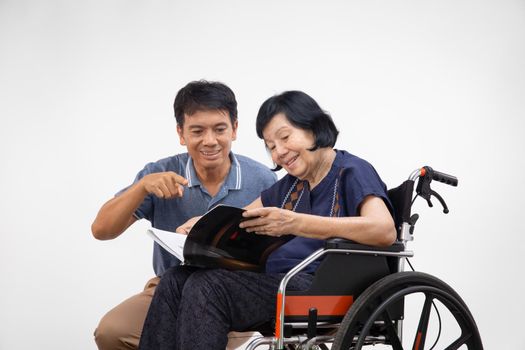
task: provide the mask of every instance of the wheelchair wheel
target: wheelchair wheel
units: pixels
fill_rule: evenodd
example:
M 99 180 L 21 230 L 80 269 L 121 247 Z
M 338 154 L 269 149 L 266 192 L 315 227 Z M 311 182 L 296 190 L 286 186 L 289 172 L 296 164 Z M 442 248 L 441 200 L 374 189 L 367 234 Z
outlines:
M 401 272 L 384 277 L 365 290 L 356 300 L 345 316 L 336 335 L 332 349 L 356 350 L 365 349 L 372 345 L 382 345 L 374 348 L 400 350 L 404 349 L 423 350 L 425 346 L 429 349 L 466 349 L 473 350 L 483 349 L 481 339 L 475 322 L 466 305 L 457 293 L 447 284 L 435 277 L 421 272 Z

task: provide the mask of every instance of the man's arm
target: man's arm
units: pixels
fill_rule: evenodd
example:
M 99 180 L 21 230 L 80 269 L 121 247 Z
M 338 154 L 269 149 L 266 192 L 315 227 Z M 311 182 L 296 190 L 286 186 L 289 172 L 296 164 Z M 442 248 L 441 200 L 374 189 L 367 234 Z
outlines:
M 122 194 L 106 202 L 99 211 L 91 227 L 94 237 L 101 240 L 107 240 L 116 238 L 137 220 L 133 215 L 148 194 L 152 194 L 160 198 L 168 199 L 182 196 L 184 190 L 183 185 L 187 185 L 187 180 L 174 172 L 162 172 L 147 175 L 131 186 Z

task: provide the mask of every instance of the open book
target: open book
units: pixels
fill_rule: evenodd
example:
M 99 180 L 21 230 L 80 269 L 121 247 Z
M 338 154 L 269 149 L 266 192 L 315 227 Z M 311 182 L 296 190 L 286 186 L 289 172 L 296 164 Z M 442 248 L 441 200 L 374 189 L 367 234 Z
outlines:
M 183 250 L 187 235 L 183 234 L 166 231 L 154 228 L 149 228 L 146 233 L 152 238 L 163 248 L 179 259 L 180 261 L 184 261 Z
M 164 231 L 152 228 L 148 230 L 148 234 L 161 246 L 187 265 L 212 268 L 225 268 L 235 270 L 240 270 L 264 271 L 267 258 L 274 250 L 294 237 L 292 234 L 278 237 L 249 233 L 239 227 L 239 223 L 243 220 L 242 214 L 245 209 L 224 205 L 218 205 L 199 219 L 193 227 L 188 235 Z

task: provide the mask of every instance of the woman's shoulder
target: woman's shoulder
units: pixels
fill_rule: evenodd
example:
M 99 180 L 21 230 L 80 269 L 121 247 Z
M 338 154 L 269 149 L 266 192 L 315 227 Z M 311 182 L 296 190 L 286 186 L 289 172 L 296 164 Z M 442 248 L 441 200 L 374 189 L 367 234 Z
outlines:
M 341 171 L 341 175 L 350 183 L 354 182 L 363 184 L 368 183 L 382 183 L 380 176 L 373 165 L 371 163 L 364 159 L 354 155 L 346 151 L 341 151 L 337 150 L 338 154 L 336 158 L 337 165 Z
M 344 168 L 373 168 L 373 166 L 366 160 L 362 158 L 352 154 L 345 150 L 336 150 L 337 154 L 334 162 L 337 167 Z

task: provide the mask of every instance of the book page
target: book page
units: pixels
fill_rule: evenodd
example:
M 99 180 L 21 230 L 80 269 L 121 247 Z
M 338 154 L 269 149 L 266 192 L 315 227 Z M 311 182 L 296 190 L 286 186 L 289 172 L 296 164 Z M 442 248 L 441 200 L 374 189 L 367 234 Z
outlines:
M 184 261 L 183 250 L 187 235 L 179 233 L 177 233 L 161 230 L 155 228 L 151 228 L 147 230 L 147 234 L 151 237 L 162 247 L 176 257 L 182 262 Z

